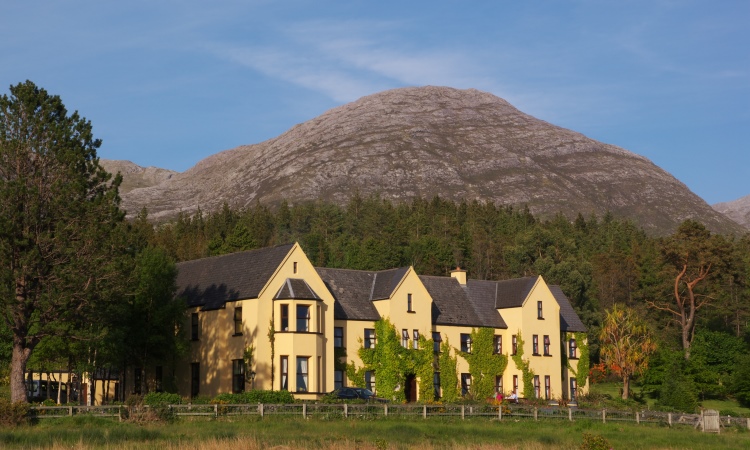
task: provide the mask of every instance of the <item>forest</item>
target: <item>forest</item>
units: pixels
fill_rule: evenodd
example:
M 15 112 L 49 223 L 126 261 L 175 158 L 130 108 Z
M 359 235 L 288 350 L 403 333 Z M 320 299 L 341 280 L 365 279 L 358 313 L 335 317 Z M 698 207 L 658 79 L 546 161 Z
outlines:
M 497 280 L 541 274 L 548 283 L 561 286 L 589 330 L 593 377 L 601 376 L 608 369 L 600 358 L 600 331 L 607 313 L 616 305 L 632 308 L 654 337 L 655 351 L 637 379 L 644 393 L 659 398 L 665 407 L 693 409 L 701 399 L 734 397 L 747 405 L 750 398 L 750 330 L 750 234 L 741 237 L 712 234 L 699 222 L 686 221 L 672 235 L 656 237 L 648 235 L 634 223 L 607 214 L 602 217 L 579 215 L 573 222 L 561 214 L 543 221 L 524 209 L 477 202 L 450 202 L 437 197 L 396 204 L 376 196 L 364 197 L 355 192 L 344 207 L 322 201 L 292 205 L 284 202 L 274 209 L 260 204 L 236 210 L 225 204 L 218 211 L 179 215 L 175 221 L 154 226 L 144 209 L 131 223 L 154 248 L 159 248 L 176 261 L 187 260 L 298 241 L 315 266 L 375 270 L 412 265 L 419 274 L 445 276 L 458 266 L 467 270 L 469 278 Z M 681 376 L 664 377 L 668 373 Z

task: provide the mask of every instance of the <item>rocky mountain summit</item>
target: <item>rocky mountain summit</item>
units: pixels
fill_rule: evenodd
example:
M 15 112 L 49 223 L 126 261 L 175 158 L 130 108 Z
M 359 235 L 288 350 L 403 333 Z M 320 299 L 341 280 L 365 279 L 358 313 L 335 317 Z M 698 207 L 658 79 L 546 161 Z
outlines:
M 120 187 L 120 191 L 121 195 L 125 196 L 134 189 L 157 185 L 169 179 L 178 172 L 170 170 L 153 167 L 142 167 L 128 161 L 100 159 L 101 166 L 110 173 L 121 173 L 123 177 L 123 181 Z
M 405 201 L 418 196 L 429 198 L 437 195 L 448 200 L 487 201 L 502 205 L 528 205 L 533 213 L 545 218 L 560 212 L 571 218 L 581 214 L 613 212 L 616 216 L 632 218 L 652 233 L 668 233 L 685 219 L 696 218 L 715 231 L 734 232 L 741 227 L 710 207 L 682 183 L 644 157 L 529 116 L 498 97 L 485 92 L 441 87 L 400 88 L 372 95 L 330 110 L 316 118 L 296 126 L 274 139 L 225 151 L 204 159 L 188 171 L 172 175 L 160 182 L 123 192 L 124 207 L 133 215 L 146 205 L 151 217 L 159 221 L 173 217 L 180 211 L 213 210 L 225 201 L 238 208 L 257 202 L 273 205 L 285 199 L 292 203 L 320 199 L 344 204 L 357 189 L 361 195 L 377 194 L 394 201 Z
M 732 201 L 719 203 L 712 205 L 715 210 L 725 215 L 746 228 L 750 231 L 750 195 Z

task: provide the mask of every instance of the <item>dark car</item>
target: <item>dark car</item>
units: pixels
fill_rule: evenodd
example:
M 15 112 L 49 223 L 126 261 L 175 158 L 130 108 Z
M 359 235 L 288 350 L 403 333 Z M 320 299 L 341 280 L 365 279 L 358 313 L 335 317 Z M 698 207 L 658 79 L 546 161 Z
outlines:
M 367 389 L 355 387 L 353 388 L 344 387 L 332 391 L 329 395 L 335 398 L 349 400 L 359 400 L 372 401 L 385 402 L 385 399 L 380 398 L 375 396 L 373 392 Z
M 351 388 L 356 391 L 358 395 L 361 399 L 369 401 L 386 402 L 386 399 L 378 397 L 371 391 L 367 389 L 363 388 Z
M 340 399 L 347 399 L 349 400 L 360 399 L 360 398 L 356 390 L 352 388 L 340 388 L 335 390 L 328 394 L 329 396 Z

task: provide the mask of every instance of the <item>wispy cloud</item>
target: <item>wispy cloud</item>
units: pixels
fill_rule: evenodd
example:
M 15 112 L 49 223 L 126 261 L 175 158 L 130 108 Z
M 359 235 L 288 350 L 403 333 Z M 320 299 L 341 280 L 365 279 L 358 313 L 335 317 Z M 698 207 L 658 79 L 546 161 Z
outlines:
M 362 23 L 313 21 L 288 26 L 279 31 L 279 38 L 272 44 L 264 45 L 229 46 L 215 43 L 209 47 L 214 54 L 266 74 L 324 94 L 339 102 L 351 101 L 365 95 L 385 89 L 407 85 L 447 85 L 459 87 L 478 87 L 490 85 L 489 78 L 481 75 L 481 67 L 459 50 L 435 48 L 408 49 L 396 44 L 398 34 L 403 31 L 403 25 L 391 22 Z

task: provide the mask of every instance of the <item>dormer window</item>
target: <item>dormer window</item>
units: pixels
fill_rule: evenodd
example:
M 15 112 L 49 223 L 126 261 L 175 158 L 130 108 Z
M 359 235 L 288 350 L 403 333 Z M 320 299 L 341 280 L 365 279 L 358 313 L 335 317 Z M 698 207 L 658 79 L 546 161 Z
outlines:
M 542 301 L 538 301 L 537 303 L 537 307 L 538 319 L 544 319 L 543 314 L 543 310 Z

